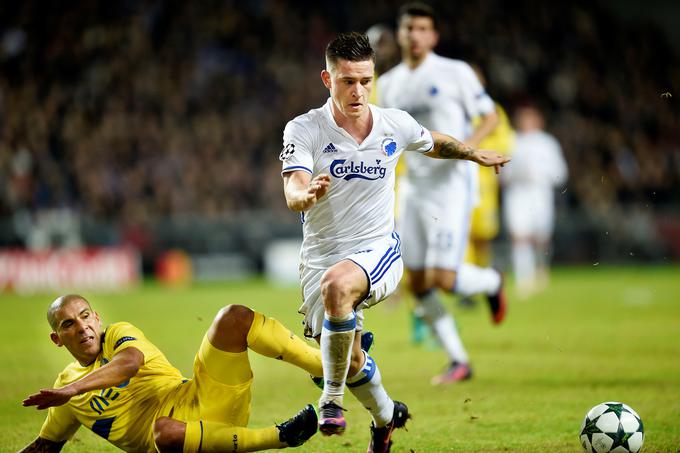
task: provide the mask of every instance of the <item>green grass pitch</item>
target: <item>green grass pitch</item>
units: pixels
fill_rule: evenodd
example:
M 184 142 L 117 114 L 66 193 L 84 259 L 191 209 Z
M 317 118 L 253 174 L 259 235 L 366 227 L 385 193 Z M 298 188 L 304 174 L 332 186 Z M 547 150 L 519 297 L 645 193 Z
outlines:
M 511 301 L 507 321 L 499 327 L 491 326 L 486 306 L 464 311 L 449 300 L 472 360 L 475 376 L 472 381 L 440 388 L 430 386 L 430 377 L 445 367 L 443 351 L 410 344 L 408 303 L 388 300 L 366 312 L 366 328 L 375 332 L 376 340 L 372 353 L 380 367 L 384 383 L 392 397 L 407 402 L 415 418 L 395 434 L 393 452 L 579 452 L 578 431 L 584 414 L 598 402 L 617 400 L 629 404 L 640 414 L 645 425 L 645 452 L 680 452 L 680 268 L 616 268 L 599 266 L 555 269 L 550 289 L 527 301 Z M 200 285 L 184 289 L 169 289 L 149 283 L 124 294 L 87 295 L 106 323 L 126 319 L 141 328 L 185 375 L 189 376 L 194 354 L 217 309 L 230 303 L 244 304 L 277 318 L 299 334 L 301 318 L 296 312 L 300 297 L 298 287 L 278 288 L 258 280 L 239 283 Z M 49 341 L 45 310 L 54 295 L 32 296 L 1 295 L 0 326 L 0 451 L 16 451 L 36 437 L 45 413 L 21 406 L 22 398 L 50 384 L 71 357 Z M 286 364 L 250 354 L 255 376 L 250 426 L 261 427 L 283 421 L 308 402 L 315 402 L 319 393 L 304 372 Z M 349 393 L 346 397 L 348 428 L 344 436 L 327 438 L 317 435 L 299 450 L 306 452 L 364 452 L 369 436 L 369 416 Z M 62 451 L 71 452 L 115 451 L 114 447 L 82 428 Z

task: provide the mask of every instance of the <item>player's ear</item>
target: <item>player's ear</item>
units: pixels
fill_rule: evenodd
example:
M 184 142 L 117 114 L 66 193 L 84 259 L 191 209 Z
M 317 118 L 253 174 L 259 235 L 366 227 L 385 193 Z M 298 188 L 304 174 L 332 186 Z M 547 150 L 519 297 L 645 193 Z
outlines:
M 325 87 L 328 89 L 332 88 L 331 87 L 331 75 L 329 71 L 325 69 L 321 71 L 321 78 Z
M 434 30 L 433 34 L 433 38 L 432 46 L 433 48 L 436 47 L 439 41 L 439 34 L 437 30 Z
M 55 332 L 51 332 L 50 334 L 50 338 L 53 343 L 59 347 L 63 346 L 63 344 L 60 339 L 57 333 Z

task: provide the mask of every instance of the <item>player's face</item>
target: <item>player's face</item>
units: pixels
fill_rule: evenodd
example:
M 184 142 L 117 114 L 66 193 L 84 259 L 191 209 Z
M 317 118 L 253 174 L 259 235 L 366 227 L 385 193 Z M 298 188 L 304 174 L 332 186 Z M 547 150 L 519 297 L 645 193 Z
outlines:
M 81 299 L 76 299 L 61 307 L 55 314 L 56 331 L 51 334 L 52 341 L 59 346 L 63 346 L 83 365 L 93 362 L 97 357 L 101 349 L 100 339 L 101 335 L 101 324 L 98 314 L 92 310 L 88 304 Z
M 423 16 L 415 16 L 405 15 L 401 17 L 398 32 L 398 41 L 403 53 L 412 58 L 418 59 L 423 57 L 428 53 L 436 46 L 438 39 L 438 34 L 434 28 L 434 24 L 431 18 Z
M 329 70 L 322 71 L 322 79 L 325 85 L 330 91 L 335 113 L 351 119 L 357 119 L 369 114 L 368 101 L 372 88 L 374 73 L 374 64 L 372 60 L 358 61 L 352 61 L 341 59 Z
M 515 117 L 515 122 L 517 130 L 521 132 L 528 132 L 542 129 L 544 126 L 543 118 L 537 110 L 531 107 L 525 107 L 517 110 Z

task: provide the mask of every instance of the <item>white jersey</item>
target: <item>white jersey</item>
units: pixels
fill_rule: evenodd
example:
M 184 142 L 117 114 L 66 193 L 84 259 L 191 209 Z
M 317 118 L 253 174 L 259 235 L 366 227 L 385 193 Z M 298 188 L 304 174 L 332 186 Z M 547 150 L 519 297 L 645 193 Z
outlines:
M 429 129 L 450 135 L 459 140 L 463 140 L 473 133 L 472 118 L 495 111 L 495 104 L 485 91 L 471 67 L 463 61 L 445 58 L 431 52 L 417 68 L 411 69 L 403 62 L 378 78 L 378 88 L 379 102 L 381 106 L 401 109 L 407 111 L 419 122 Z M 446 185 L 453 177 L 470 171 L 472 163 L 468 161 L 430 159 L 414 154 L 405 156 L 407 165 L 406 182 L 421 188 L 431 188 L 436 184 Z
M 554 188 L 565 183 L 568 175 L 567 167 L 559 144 L 553 136 L 543 131 L 517 133 L 511 162 L 504 167 L 501 178 L 504 184 L 504 217 L 508 229 L 513 236 L 528 237 L 537 237 L 546 241 L 552 234 L 554 219 Z
M 417 151 L 413 154 L 428 152 L 434 146 L 431 134 L 407 113 L 396 109 L 384 109 L 369 104 L 373 120 L 372 132 L 360 144 L 335 122 L 331 109 L 331 98 L 324 106 L 297 117 L 286 125 L 283 138 L 284 147 L 279 158 L 283 161 L 282 173 L 300 170 L 308 172 L 313 176 L 323 173 L 330 175 L 330 186 L 328 191 L 309 211 L 302 213 L 303 229 L 303 241 L 301 256 L 303 265 L 314 267 L 330 267 L 348 255 L 360 251 L 369 244 L 381 238 L 389 238 L 394 230 L 394 196 L 395 168 L 399 157 L 403 151 Z
M 543 131 L 538 130 L 530 132 L 517 133 L 511 161 L 504 169 L 500 176 L 506 187 L 521 186 L 525 187 L 530 186 L 549 191 L 567 181 L 568 172 L 561 148 L 557 140 L 551 135 Z

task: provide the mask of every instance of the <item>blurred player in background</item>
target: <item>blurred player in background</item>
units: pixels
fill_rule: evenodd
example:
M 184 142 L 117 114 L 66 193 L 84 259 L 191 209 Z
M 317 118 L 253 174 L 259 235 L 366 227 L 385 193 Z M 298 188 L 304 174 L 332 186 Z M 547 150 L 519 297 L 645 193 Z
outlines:
M 509 160 L 494 152 L 477 150 L 449 136 L 425 129 L 406 112 L 394 109 L 382 109 L 368 103 L 374 78 L 374 53 L 365 34 L 343 32 L 326 47 L 326 69 L 320 74 L 331 95 L 325 105 L 295 118 L 285 126 L 281 155 L 285 198 L 289 209 L 302 213 L 303 239 L 300 268 L 303 303 L 299 310 L 305 317 L 305 335 L 319 340 L 322 355 L 324 386 L 319 402 L 319 427 L 325 435 L 342 434 L 346 427 L 343 405 L 345 384 L 373 417 L 368 452 L 385 452 L 390 450 L 393 429 L 404 426 L 409 416 L 406 405 L 390 398 L 382 384 L 380 372 L 374 360 L 361 349 L 360 337 L 363 326 L 363 310 L 387 298 L 396 288 L 402 276 L 401 241 L 394 229 L 394 173 L 399 156 L 404 152 L 442 159 L 463 159 L 498 168 Z M 428 191 L 430 197 L 445 197 L 450 194 Z
M 392 29 L 386 25 L 379 23 L 370 27 L 366 32 L 369 42 L 375 53 L 375 75 L 376 77 L 384 73 L 399 63 L 400 57 L 400 50 Z M 375 104 L 377 100 L 377 90 L 374 88 L 371 93 L 371 103 Z
M 472 377 L 469 359 L 452 317 L 443 306 L 438 288 L 465 297 L 480 293 L 486 295 L 491 307 L 493 323 L 501 323 L 505 314 L 505 301 L 502 277 L 498 271 L 465 263 L 463 259 L 468 240 L 471 211 L 478 201 L 477 169 L 468 162 L 454 162 L 434 161 L 410 152 L 406 157 L 406 173 L 400 182 L 398 230 L 403 237 L 404 262 L 408 271 L 410 289 L 419 301 L 415 312 L 430 325 L 449 356 L 450 364 L 446 372 L 432 379 L 435 384 L 459 381 Z M 497 126 L 498 119 L 493 100 L 487 95 L 471 67 L 465 62 L 441 57 L 432 52 L 438 41 L 434 11 L 425 4 L 413 3 L 402 6 L 398 18 L 398 40 L 402 53 L 402 62 L 378 79 L 379 105 L 406 110 L 427 127 L 465 138 L 465 143 L 474 147 Z M 470 121 L 477 116 L 482 117 L 479 125 L 474 129 Z
M 375 71 L 374 82 L 381 75 L 393 67 L 400 62 L 400 50 L 393 29 L 381 22 L 370 27 L 366 33 L 370 43 L 375 52 Z M 399 159 L 396 169 L 395 188 L 395 192 L 398 193 L 398 181 L 405 170 L 404 159 Z M 378 90 L 377 85 L 375 82 L 369 99 L 369 103 L 376 105 L 378 104 Z M 393 304 L 397 304 L 402 300 L 399 286 L 390 300 Z M 413 317 L 414 322 L 420 322 L 423 328 L 427 329 L 427 327 L 419 318 Z M 423 336 L 428 332 L 421 329 Z
M 498 177 L 487 168 L 478 167 L 479 187 L 479 202 L 472 212 L 469 241 L 466 251 L 465 262 L 482 267 L 488 267 L 493 265 L 493 258 L 492 241 L 498 234 L 500 230 L 500 190 Z M 510 153 L 514 143 L 515 134 L 506 111 L 500 104 L 496 103 L 495 107 L 498 115 L 498 124 L 488 135 L 481 140 L 478 146 L 482 149 L 493 149 L 505 155 Z M 486 87 L 486 80 L 480 68 L 476 65 L 472 65 L 482 85 Z M 467 307 L 475 305 L 475 299 L 471 297 L 460 298 L 460 304 Z M 475 126 L 479 124 L 481 118 L 477 117 L 472 121 Z
M 58 452 L 82 424 L 123 451 L 140 452 L 162 451 L 205 452 L 225 451 L 240 452 L 299 446 L 316 433 L 318 420 L 314 407 L 310 404 L 288 421 L 263 429 L 246 428 L 250 411 L 252 375 L 247 350 L 291 363 L 318 377 L 322 374 L 320 354 L 274 319 L 238 305 L 227 306 L 219 312 L 206 334 L 194 361 L 194 378 L 187 380 L 167 360 L 163 353 L 145 337 L 141 330 L 126 322 L 113 323 L 102 331 L 99 316 L 81 295 L 66 295 L 55 300 L 49 307 L 47 317 L 52 329 L 51 340 L 59 347 L 64 346 L 76 360 L 59 375 L 53 388 L 43 389 L 24 400 L 23 405 L 49 410 L 38 437 L 21 452 Z
M 568 169 L 559 144 L 555 138 L 544 130 L 544 117 L 536 107 L 528 105 L 519 107 L 516 111 L 514 117 L 517 134 L 513 152 L 513 163 L 503 175 L 501 181 L 504 187 L 504 219 L 512 240 L 512 260 L 518 294 L 526 298 L 547 284 L 549 272 L 550 244 L 554 226 L 554 190 L 567 182 Z
M 494 173 L 492 169 L 478 166 L 479 188 L 479 202 L 472 212 L 469 242 L 466 254 L 465 261 L 481 267 L 487 267 L 493 265 L 493 255 L 491 245 L 492 240 L 498 235 L 500 228 L 500 204 L 499 200 L 500 190 L 498 177 Z M 491 149 L 508 156 L 514 146 L 515 134 L 505 109 L 496 102 L 495 107 L 498 118 L 498 122 L 495 128 L 479 142 L 479 149 Z M 486 85 L 486 80 L 480 68 L 472 64 L 482 86 Z M 477 126 L 481 120 L 479 116 L 472 121 Z

